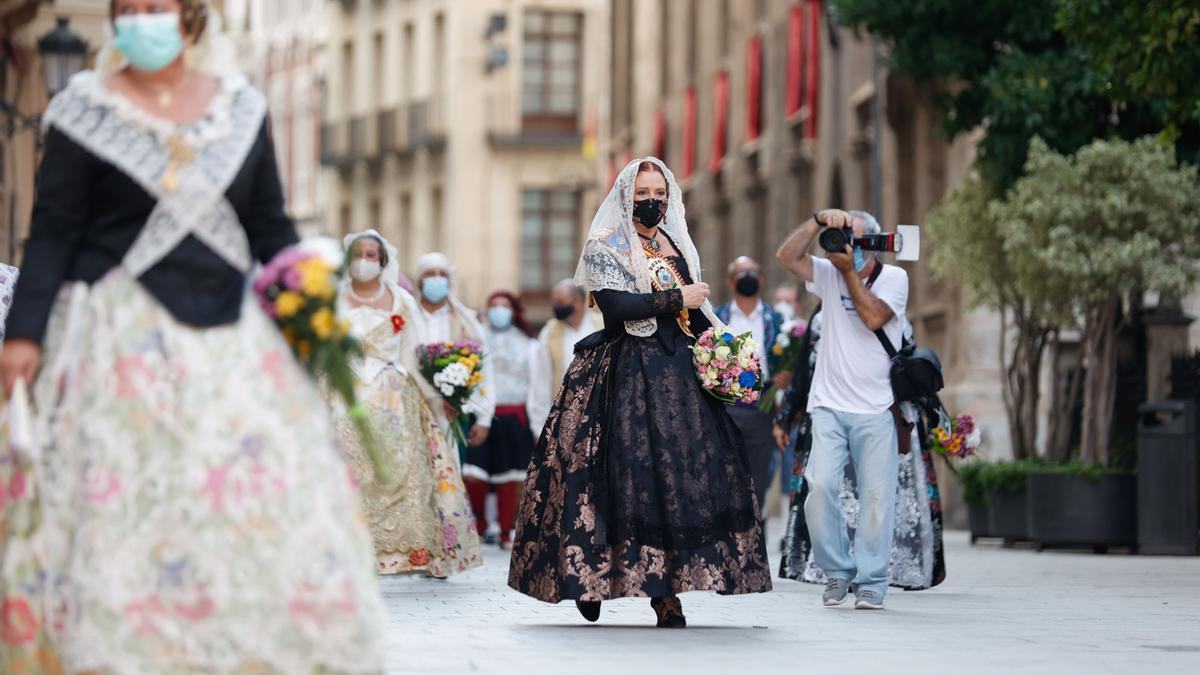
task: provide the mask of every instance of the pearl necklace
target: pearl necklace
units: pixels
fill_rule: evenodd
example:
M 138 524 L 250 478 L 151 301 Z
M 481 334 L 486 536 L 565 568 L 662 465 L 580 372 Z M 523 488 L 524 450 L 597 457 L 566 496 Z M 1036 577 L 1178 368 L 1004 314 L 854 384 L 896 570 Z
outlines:
M 347 288 L 350 297 L 362 305 L 373 305 L 384 297 L 386 290 L 386 288 L 383 283 L 380 283 L 378 292 L 371 298 L 365 298 L 357 294 L 354 290 L 353 284 L 350 284 Z

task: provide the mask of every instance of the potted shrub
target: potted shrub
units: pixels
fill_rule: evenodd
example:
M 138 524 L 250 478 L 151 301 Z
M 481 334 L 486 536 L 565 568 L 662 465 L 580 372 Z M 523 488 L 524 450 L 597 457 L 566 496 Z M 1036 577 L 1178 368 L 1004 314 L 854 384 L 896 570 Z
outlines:
M 1030 539 L 1036 543 L 1039 550 L 1054 546 L 1089 546 L 1102 553 L 1110 547 L 1135 547 L 1137 542 L 1137 484 L 1135 474 L 1130 470 L 1083 463 L 1076 460 L 1066 464 L 1040 466 L 1028 474 L 1028 525 Z
M 1027 479 L 1032 463 L 1026 460 L 1017 461 L 998 462 L 989 467 L 985 480 L 987 497 L 991 504 L 990 515 L 990 529 L 993 536 L 1004 539 L 1007 546 L 1016 541 L 1024 541 L 1029 539 L 1027 516 Z
M 972 545 L 980 538 L 992 537 L 990 507 L 985 486 L 983 480 L 983 475 L 990 463 L 983 460 L 979 460 L 963 464 L 957 469 L 951 468 L 961 482 L 963 489 L 963 499 L 968 508 L 968 520 Z

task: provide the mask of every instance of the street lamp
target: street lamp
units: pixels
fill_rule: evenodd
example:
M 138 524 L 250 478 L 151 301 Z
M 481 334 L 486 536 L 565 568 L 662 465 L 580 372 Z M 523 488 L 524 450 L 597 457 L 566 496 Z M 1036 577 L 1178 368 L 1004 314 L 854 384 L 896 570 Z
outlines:
M 69 18 L 59 16 L 56 28 L 44 35 L 38 42 L 38 47 L 43 63 L 45 83 L 48 95 L 52 97 L 64 89 L 73 75 L 83 70 L 88 49 L 87 42 L 69 28 Z

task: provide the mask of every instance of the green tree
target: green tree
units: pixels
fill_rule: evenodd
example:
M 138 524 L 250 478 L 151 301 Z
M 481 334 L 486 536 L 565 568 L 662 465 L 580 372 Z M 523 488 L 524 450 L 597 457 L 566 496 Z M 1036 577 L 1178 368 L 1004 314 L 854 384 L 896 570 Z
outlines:
M 1068 309 L 1058 317 L 1081 332 L 1084 368 L 1081 459 L 1106 463 L 1116 390 L 1117 337 L 1135 293 L 1153 289 L 1168 295 L 1184 294 L 1196 284 L 1198 271 L 1194 261 L 1200 257 L 1200 184 L 1195 166 L 1180 166 L 1172 149 L 1151 136 L 1136 142 L 1097 140 L 1070 156 L 1054 152 L 1040 138 L 1032 141 L 1025 174 L 1005 197 L 988 210 L 1002 234 L 1005 257 L 1015 281 L 1016 292 L 1023 297 L 1044 297 L 1050 288 Z
M 1030 139 L 1037 134 L 1054 150 L 1071 153 L 1095 138 L 1112 136 L 1135 138 L 1160 131 L 1160 118 L 1141 102 L 1118 108 L 1105 90 L 1104 74 L 1093 65 L 1086 51 L 1071 44 L 1056 27 L 1058 6 L 1054 0 L 975 0 L 971 2 L 947 2 L 943 0 L 830 0 L 833 19 L 849 26 L 863 28 L 888 46 L 891 71 L 926 85 L 943 114 L 943 132 L 950 138 L 982 127 L 987 131 L 979 147 L 978 167 L 984 179 L 1002 193 L 1021 176 Z
M 1169 140 L 1176 140 L 1184 126 L 1200 122 L 1200 19 L 1200 4 L 1193 0 L 1057 0 L 1056 25 L 1072 43 L 1078 45 L 1102 76 L 1102 89 L 1121 102 L 1153 100 Z
M 929 260 L 931 268 L 939 278 L 953 280 L 963 288 L 968 306 L 989 308 L 1000 314 L 999 359 L 1003 373 L 1002 390 L 1014 455 L 1018 460 L 1037 456 L 1037 439 L 1039 434 L 1040 376 L 1046 347 L 1058 336 L 1057 327 L 1066 308 L 1060 296 L 1049 284 L 1036 291 L 1031 284 L 1020 282 L 1005 246 L 1004 234 L 997 218 L 995 190 L 978 176 L 972 176 L 945 197 L 939 206 L 928 214 L 924 227 L 933 245 Z M 1050 439 L 1060 434 L 1052 415 Z M 1062 405 L 1057 399 L 1051 405 Z

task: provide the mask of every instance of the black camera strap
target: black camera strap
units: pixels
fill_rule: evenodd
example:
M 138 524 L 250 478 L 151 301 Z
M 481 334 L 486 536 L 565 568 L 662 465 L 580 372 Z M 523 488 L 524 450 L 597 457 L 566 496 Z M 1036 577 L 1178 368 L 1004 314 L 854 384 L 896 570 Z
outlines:
M 898 353 L 881 327 L 873 332 L 878 338 L 890 359 L 895 359 Z M 865 284 L 868 289 L 870 289 L 881 273 L 884 266 L 884 264 L 876 259 L 874 268 L 868 278 Z

